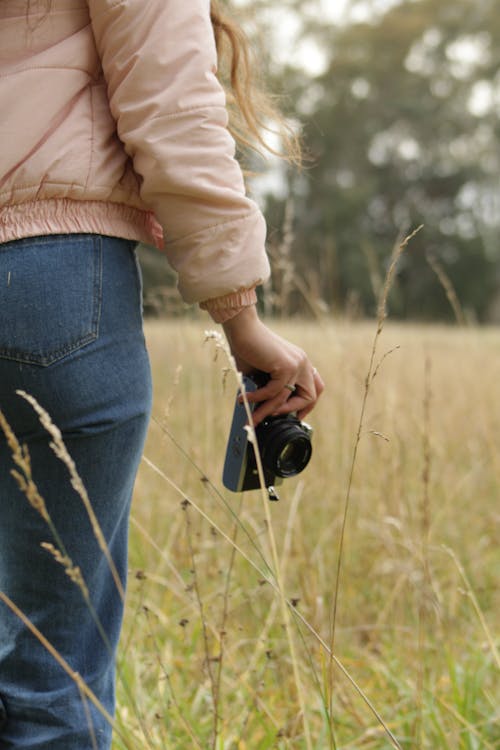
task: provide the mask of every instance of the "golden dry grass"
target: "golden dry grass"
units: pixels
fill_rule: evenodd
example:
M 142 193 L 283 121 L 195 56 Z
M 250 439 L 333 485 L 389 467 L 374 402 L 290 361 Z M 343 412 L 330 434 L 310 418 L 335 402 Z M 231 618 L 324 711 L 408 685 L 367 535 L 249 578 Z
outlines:
M 235 390 L 234 376 L 223 377 L 224 356 L 215 359 L 213 342 L 204 343 L 205 320 L 147 323 L 147 335 L 155 381 L 154 415 L 145 455 L 164 474 L 163 478 L 144 461 L 138 477 L 133 512 L 129 597 L 122 648 L 122 671 L 138 704 L 134 706 L 120 693 L 119 720 L 136 748 L 263 750 L 267 748 L 391 748 L 390 731 L 402 748 L 495 748 L 500 746 L 498 675 L 499 550 L 500 336 L 499 330 L 387 325 L 377 345 L 376 374 L 370 386 L 347 511 L 333 651 L 362 694 L 328 657 L 340 535 L 362 399 L 376 324 L 287 322 L 275 327 L 307 350 L 326 381 L 327 390 L 310 420 L 314 428 L 314 457 L 302 475 L 282 485 L 281 501 L 270 507 L 285 595 L 291 603 L 295 657 L 285 633 L 269 543 L 269 526 L 259 492 L 240 496 L 223 491 L 220 479 Z M 300 695 L 305 696 L 305 711 L 300 713 Z

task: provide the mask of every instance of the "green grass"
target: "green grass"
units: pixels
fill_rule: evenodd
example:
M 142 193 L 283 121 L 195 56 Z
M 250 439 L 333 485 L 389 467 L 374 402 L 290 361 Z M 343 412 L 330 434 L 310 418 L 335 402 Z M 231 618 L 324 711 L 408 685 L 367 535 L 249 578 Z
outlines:
M 349 677 L 329 657 L 340 536 L 375 324 L 285 322 L 275 327 L 307 350 L 326 381 L 327 390 L 309 420 L 314 428 L 314 457 L 309 467 L 298 477 L 283 483 L 280 502 L 266 508 L 259 492 L 238 496 L 223 490 L 220 478 L 236 387 L 233 374 L 222 376 L 228 362 L 204 337 L 205 321 L 148 323 L 147 334 L 155 381 L 154 415 L 145 455 L 165 476 L 144 461 L 137 480 L 131 535 L 131 566 L 126 617 L 120 657 L 129 692 L 119 688 L 118 723 L 132 748 L 226 750 L 391 748 L 390 730 L 402 748 L 481 750 L 500 747 L 498 625 L 500 438 L 500 330 L 386 325 L 377 345 L 375 364 L 381 363 L 369 388 L 347 509 L 335 628 L 334 653 Z M 283 592 L 289 603 L 292 643 L 287 630 L 272 552 L 272 536 L 276 541 Z

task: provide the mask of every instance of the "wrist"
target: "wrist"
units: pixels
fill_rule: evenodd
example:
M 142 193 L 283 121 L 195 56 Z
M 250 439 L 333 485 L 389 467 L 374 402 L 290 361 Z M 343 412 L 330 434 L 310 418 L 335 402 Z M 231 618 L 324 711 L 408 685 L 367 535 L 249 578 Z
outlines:
M 253 325 L 259 320 L 256 305 L 254 304 L 242 308 L 232 317 L 222 323 L 224 331 L 228 337 L 247 328 L 248 326 Z

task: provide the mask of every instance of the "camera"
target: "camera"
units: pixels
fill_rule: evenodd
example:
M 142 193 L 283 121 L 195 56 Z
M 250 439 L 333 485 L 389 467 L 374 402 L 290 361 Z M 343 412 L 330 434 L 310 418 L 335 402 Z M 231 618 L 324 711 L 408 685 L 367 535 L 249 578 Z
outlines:
M 255 434 L 263 468 L 264 480 L 270 499 L 279 499 L 273 486 L 281 483 L 284 478 L 293 476 L 301 472 L 308 465 L 312 452 L 311 437 L 312 431 L 311 427 L 298 419 L 296 415 L 292 414 L 266 417 L 255 429 Z M 246 428 L 248 420 L 244 403 L 240 403 L 237 397 L 227 447 L 223 475 L 223 483 L 226 488 L 234 492 L 259 489 L 261 485 L 254 448 Z M 269 378 L 263 373 L 242 378 L 246 392 L 251 392 L 264 385 Z M 252 412 L 256 405 L 250 404 Z

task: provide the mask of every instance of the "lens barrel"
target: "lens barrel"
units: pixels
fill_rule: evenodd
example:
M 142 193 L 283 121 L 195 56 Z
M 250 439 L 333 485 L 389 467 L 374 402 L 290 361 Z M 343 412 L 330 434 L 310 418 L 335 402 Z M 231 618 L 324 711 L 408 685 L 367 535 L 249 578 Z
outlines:
M 293 476 L 301 472 L 308 464 L 312 454 L 312 447 L 309 432 L 297 418 L 290 416 L 271 418 L 259 425 L 256 432 L 263 465 L 277 476 L 285 478 Z

